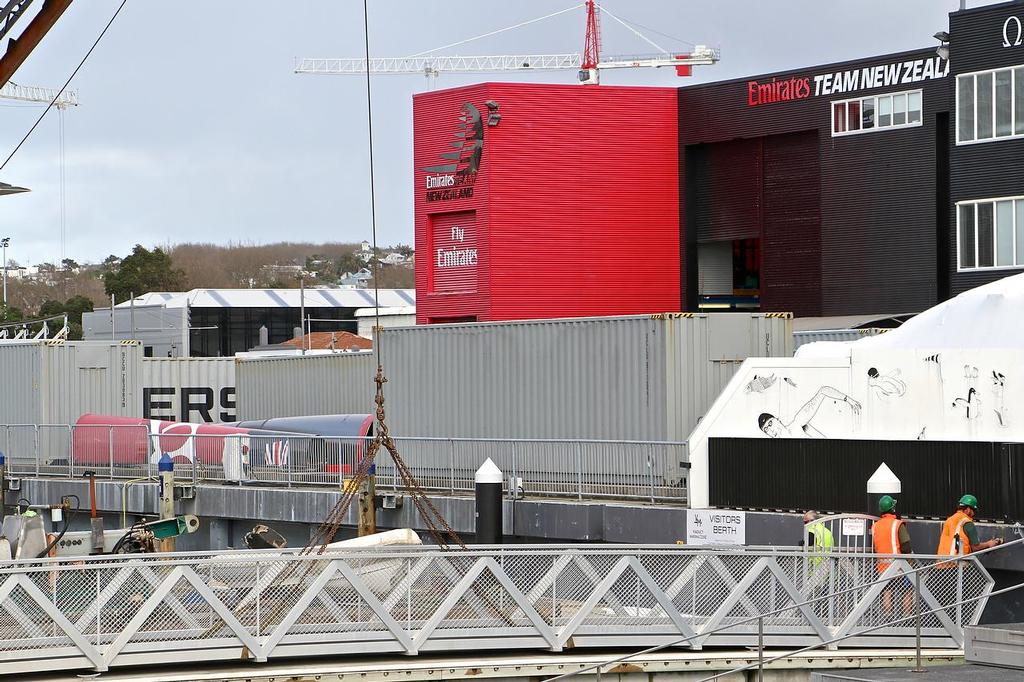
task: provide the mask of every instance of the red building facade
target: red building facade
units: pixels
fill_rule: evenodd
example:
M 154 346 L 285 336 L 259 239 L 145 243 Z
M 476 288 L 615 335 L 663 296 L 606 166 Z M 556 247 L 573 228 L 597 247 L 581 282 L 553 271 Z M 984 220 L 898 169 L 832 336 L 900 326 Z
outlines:
M 677 92 L 674 88 L 602 87 L 498 83 L 488 83 L 417 95 L 414 99 L 414 131 L 417 322 L 426 323 L 636 314 L 682 310 L 680 215 Z

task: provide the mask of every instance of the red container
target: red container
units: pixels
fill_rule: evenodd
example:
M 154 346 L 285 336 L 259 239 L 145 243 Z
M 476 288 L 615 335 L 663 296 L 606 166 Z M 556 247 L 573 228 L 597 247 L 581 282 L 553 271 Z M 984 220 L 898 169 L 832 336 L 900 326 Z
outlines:
M 670 88 L 488 83 L 420 94 L 414 97 L 414 131 L 417 322 L 427 323 L 639 314 L 681 310 L 681 288 L 677 90 Z

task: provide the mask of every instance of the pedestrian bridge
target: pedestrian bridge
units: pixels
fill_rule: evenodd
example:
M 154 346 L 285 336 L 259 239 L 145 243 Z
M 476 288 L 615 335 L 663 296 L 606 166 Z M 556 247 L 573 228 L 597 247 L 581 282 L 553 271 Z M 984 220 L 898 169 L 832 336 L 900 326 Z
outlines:
M 841 552 L 813 555 L 794 549 L 711 549 L 677 546 L 545 545 L 472 548 L 447 552 L 428 547 L 353 550 L 321 555 L 257 551 L 98 557 L 72 561 L 52 559 L 26 563 L 8 562 L 0 570 L 0 674 L 207 661 L 248 659 L 258 663 L 293 657 L 526 649 L 554 651 L 669 644 L 684 648 L 757 646 L 761 630 L 764 646 L 913 648 L 919 622 L 923 647 L 959 649 L 963 644 L 963 627 L 978 622 L 994 580 L 974 556 L 943 567 L 932 556 L 900 556 L 879 576 L 875 555 Z M 903 614 L 903 590 L 920 591 L 913 618 Z

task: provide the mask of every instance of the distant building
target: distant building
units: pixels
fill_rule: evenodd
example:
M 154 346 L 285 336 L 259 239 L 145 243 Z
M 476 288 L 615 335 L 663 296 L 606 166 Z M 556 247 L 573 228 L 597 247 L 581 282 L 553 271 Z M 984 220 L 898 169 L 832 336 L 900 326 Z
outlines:
M 86 340 L 121 339 L 136 339 L 142 342 L 145 356 L 191 356 L 206 357 L 229 356 L 261 346 L 260 331 L 265 326 L 268 344 L 280 344 L 302 334 L 300 289 L 273 289 L 197 289 L 187 292 L 152 292 L 115 306 L 112 316 L 109 308 L 83 314 L 83 332 Z M 372 312 L 377 302 L 371 289 L 333 288 L 305 289 L 305 311 L 312 332 L 357 332 L 359 328 L 357 314 L 368 309 Z M 410 289 L 382 289 L 377 292 L 382 309 L 401 307 L 415 309 L 415 291 Z
M 379 325 L 378 324 L 377 309 L 369 308 L 356 311 L 355 316 L 358 322 L 358 335 L 372 340 L 374 336 L 374 326 L 385 328 L 411 326 L 416 325 L 416 306 L 400 306 L 398 307 L 382 307 L 379 311 Z
M 346 287 L 351 287 L 362 288 L 366 287 L 373 276 L 371 271 L 366 267 L 354 273 L 345 273 L 339 280 L 339 285 Z
M 397 265 L 404 264 L 407 260 L 405 256 L 400 253 L 394 252 L 388 254 L 380 261 L 389 265 Z

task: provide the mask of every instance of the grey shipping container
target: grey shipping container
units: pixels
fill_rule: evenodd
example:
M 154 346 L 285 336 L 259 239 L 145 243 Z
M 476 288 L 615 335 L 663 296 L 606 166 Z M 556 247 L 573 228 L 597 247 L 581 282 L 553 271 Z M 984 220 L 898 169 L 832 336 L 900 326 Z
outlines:
M 0 341 L 0 450 L 4 450 L 10 464 L 21 459 L 26 467 L 33 462 L 36 447 L 51 460 L 66 459 L 71 432 L 63 425 L 74 424 L 84 412 L 136 417 L 141 416 L 141 371 L 142 349 L 138 342 L 40 341 Z M 48 425 L 37 429 L 35 425 Z
M 126 416 L 141 416 L 141 346 L 136 342 L 49 341 L 0 341 L 0 424 L 73 424 L 85 412 Z
M 374 387 L 373 382 L 376 366 L 374 354 L 364 352 L 280 357 L 257 357 L 239 358 L 235 360 L 236 412 L 238 421 L 325 414 L 370 414 L 373 410 Z
M 386 408 L 392 433 L 397 436 L 647 440 L 684 440 L 746 357 L 793 355 L 791 321 L 789 314 L 674 313 L 658 315 L 420 326 L 380 330 L 379 341 L 386 376 Z M 238 418 L 244 420 L 308 414 L 372 412 L 374 360 L 372 353 L 241 360 L 236 365 Z
M 803 345 L 808 343 L 828 341 L 833 342 L 840 342 L 855 341 L 859 339 L 884 333 L 890 330 L 884 328 L 866 328 L 862 329 L 839 329 L 799 331 L 793 333 L 794 345 L 794 351 Z
M 235 421 L 235 359 L 231 357 L 204 358 L 198 357 L 144 357 L 142 361 L 142 389 L 140 398 L 142 417 L 199 423 L 210 422 L 215 423 Z

